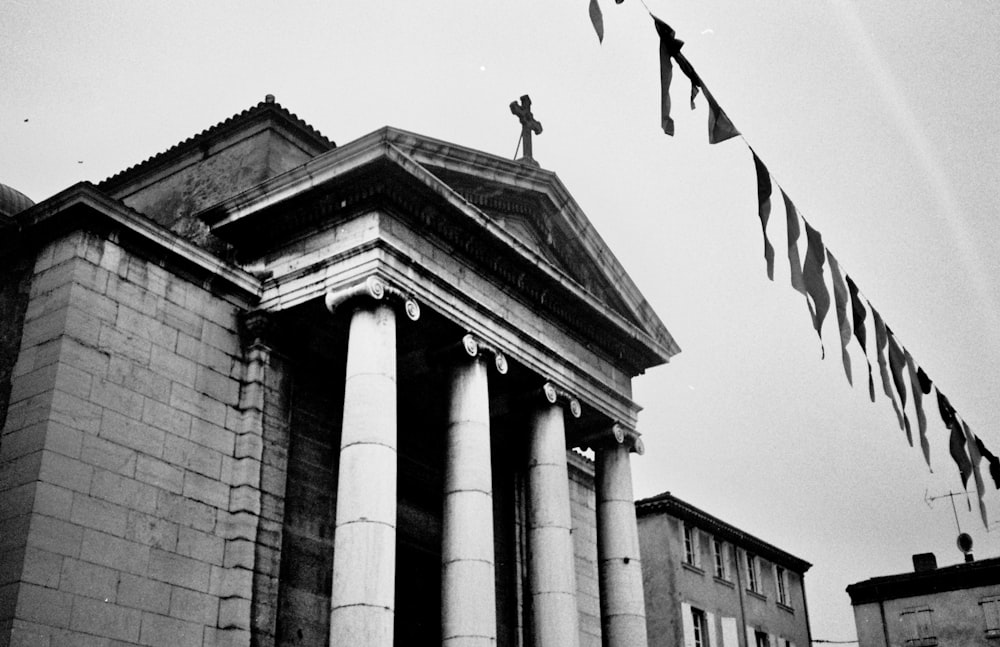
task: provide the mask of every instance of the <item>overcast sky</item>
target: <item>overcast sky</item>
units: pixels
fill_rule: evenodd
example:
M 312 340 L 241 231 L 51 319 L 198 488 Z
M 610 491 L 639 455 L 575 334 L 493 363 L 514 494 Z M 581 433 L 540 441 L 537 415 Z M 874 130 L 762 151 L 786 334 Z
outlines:
M 956 521 L 949 500 L 923 500 L 961 488 L 934 405 L 929 407 L 933 474 L 898 428 L 888 399 L 869 404 L 863 383 L 851 389 L 843 376 L 833 314 L 826 325 L 824 362 L 802 297 L 789 288 L 782 209 L 776 204 L 769 231 L 779 253 L 774 284 L 765 275 L 752 160 L 743 140 L 708 146 L 705 101 L 692 113 L 686 105 L 690 85 L 677 73 L 673 90 L 677 137 L 665 137 L 659 129 L 657 38 L 643 3 L 603 1 L 606 41 L 600 46 L 589 23 L 586 1 L 279 2 L 44 2 L 8 0 L 0 14 L 0 180 L 39 201 L 80 180 L 100 181 L 262 100 L 266 93 L 340 144 L 388 124 L 511 158 L 520 132 L 507 104 L 527 92 L 545 132 L 535 140 L 535 158 L 559 175 L 681 345 L 683 353 L 634 382 L 647 454 L 634 460 L 637 497 L 668 491 L 814 564 L 806 579 L 814 638 L 844 640 L 856 637 L 846 586 L 869 577 L 911 570 L 910 554 L 934 550 L 941 565 L 958 562 Z M 1000 452 L 999 238 L 995 220 L 1000 213 L 1000 129 L 996 120 L 1000 83 L 1000 5 L 993 0 L 779 2 L 771 0 L 649 0 L 649 6 L 686 41 L 684 52 L 767 167 L 895 333 L 988 447 Z M 962 497 L 958 502 L 959 523 L 973 535 L 978 558 L 1000 556 L 998 532 L 987 534 Z M 991 490 L 987 508 L 1000 523 L 1000 496 Z M 866 369 L 853 343 L 855 377 Z

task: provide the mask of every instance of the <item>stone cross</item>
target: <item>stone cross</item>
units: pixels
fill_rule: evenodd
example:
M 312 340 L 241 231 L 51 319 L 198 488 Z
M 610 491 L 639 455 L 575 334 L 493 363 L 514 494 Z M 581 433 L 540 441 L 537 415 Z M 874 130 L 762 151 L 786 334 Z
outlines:
M 520 96 L 520 105 L 516 101 L 510 103 L 510 109 L 513 114 L 518 117 L 522 127 L 522 132 L 521 136 L 523 141 L 524 154 L 521 160 L 538 165 L 532 155 L 532 144 L 531 137 L 532 133 L 538 134 L 542 134 L 542 127 L 541 123 L 535 120 L 531 110 L 531 98 L 527 95 Z

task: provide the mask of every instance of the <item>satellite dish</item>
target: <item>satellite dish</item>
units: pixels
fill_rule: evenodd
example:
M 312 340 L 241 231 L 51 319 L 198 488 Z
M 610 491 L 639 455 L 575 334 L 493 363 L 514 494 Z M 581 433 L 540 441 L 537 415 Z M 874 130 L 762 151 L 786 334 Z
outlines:
M 957 538 L 957 546 L 963 553 L 968 554 L 971 552 L 973 545 L 973 540 L 971 536 L 967 533 L 963 533 L 959 534 Z

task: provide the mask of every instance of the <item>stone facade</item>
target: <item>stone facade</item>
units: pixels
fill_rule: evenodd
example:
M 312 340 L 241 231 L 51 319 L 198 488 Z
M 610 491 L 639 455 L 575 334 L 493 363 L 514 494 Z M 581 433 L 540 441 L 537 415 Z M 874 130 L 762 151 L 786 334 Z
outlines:
M 1000 558 L 973 561 L 937 568 L 933 554 L 914 555 L 915 572 L 877 577 L 850 585 L 847 589 L 853 608 L 860 647 L 930 647 L 936 645 L 969 647 L 995 645 L 1000 637 Z M 931 558 L 922 562 L 918 558 Z
M 665 493 L 636 503 L 643 568 L 647 625 L 651 645 L 683 645 L 690 647 L 806 647 L 811 643 L 804 579 L 809 564 L 720 520 L 669 494 Z
M 100 184 L 79 184 L 6 220 L 0 252 L 0 485 L 0 645 L 369 645 L 632 646 L 646 643 L 633 508 L 628 453 L 640 450 L 630 378 L 679 350 L 553 173 L 389 128 L 338 148 L 270 99 Z M 597 467 L 579 452 L 593 450 Z

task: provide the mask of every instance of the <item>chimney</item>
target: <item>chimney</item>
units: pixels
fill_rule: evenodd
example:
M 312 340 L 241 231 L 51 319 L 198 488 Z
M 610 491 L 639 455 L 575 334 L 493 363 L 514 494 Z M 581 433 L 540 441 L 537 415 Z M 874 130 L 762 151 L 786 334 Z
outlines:
M 923 553 L 912 555 L 912 560 L 915 572 L 923 572 L 935 570 L 937 566 L 936 558 L 934 553 Z

